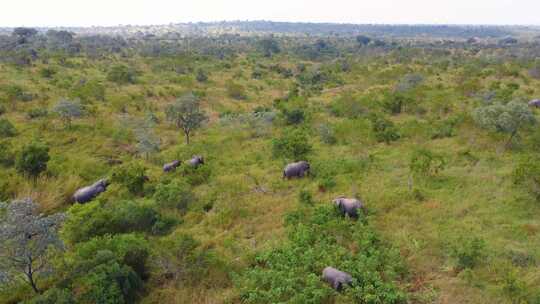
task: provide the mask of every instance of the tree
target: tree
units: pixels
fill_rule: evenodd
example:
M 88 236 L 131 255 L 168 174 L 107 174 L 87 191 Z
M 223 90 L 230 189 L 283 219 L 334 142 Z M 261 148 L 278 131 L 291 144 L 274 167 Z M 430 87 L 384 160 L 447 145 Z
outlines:
M 129 191 L 133 194 L 137 195 L 142 193 L 144 189 L 144 184 L 147 180 L 146 172 L 146 168 L 140 164 L 136 163 L 129 163 L 115 168 L 115 170 L 112 175 L 112 180 L 127 187 Z
M 513 139 L 517 136 L 519 131 L 527 126 L 532 125 L 536 122 L 535 116 L 526 104 L 513 101 L 506 104 L 495 104 L 477 108 L 473 113 L 473 117 L 476 123 L 483 128 L 510 135 L 507 141 L 506 146 L 510 145 Z
M 110 71 L 108 72 L 107 79 L 118 84 L 132 84 L 136 83 L 137 78 L 138 74 L 135 70 L 127 66 L 123 65 L 117 65 L 112 67 Z
M 367 45 L 371 42 L 371 38 L 368 37 L 363 35 L 360 35 L 356 37 L 356 40 L 360 46 L 364 46 Z
M 82 107 L 79 102 L 67 100 L 68 99 L 62 99 L 53 107 L 52 111 L 58 115 L 63 122 L 65 127 L 67 128 L 71 127 L 71 123 L 74 118 L 78 118 L 83 115 L 83 111 Z
M 50 268 L 50 260 L 47 255 L 50 247 L 62 249 L 63 245 L 58 235 L 58 230 L 64 219 L 64 214 L 59 213 L 48 216 L 42 214 L 38 214 L 38 205 L 30 199 L 24 199 L 26 200 L 14 201 L 8 204 L 4 203 L 0 203 L 0 241 L 0 278 L 10 281 L 17 281 L 21 279 L 31 286 L 36 293 L 40 293 L 38 286 L 36 281 L 40 274 L 44 272 Z
M 204 112 L 200 107 L 200 100 L 192 93 L 188 93 L 181 97 L 173 104 L 169 105 L 166 109 L 166 116 L 169 121 L 175 124 L 177 128 L 182 130 L 185 136 L 186 144 L 190 144 L 190 137 L 193 131 L 199 128 L 206 119 L 207 121 L 207 117 Z
M 49 147 L 41 143 L 37 142 L 33 142 L 23 147 L 21 152 L 18 156 L 16 160 L 16 167 L 19 172 L 36 178 L 39 174 L 47 169 L 47 163 L 50 159 L 49 152 Z
M 271 38 L 267 38 L 262 40 L 259 42 L 259 47 L 261 51 L 265 57 L 270 57 L 274 54 L 278 53 L 281 51 L 278 43 L 275 39 Z

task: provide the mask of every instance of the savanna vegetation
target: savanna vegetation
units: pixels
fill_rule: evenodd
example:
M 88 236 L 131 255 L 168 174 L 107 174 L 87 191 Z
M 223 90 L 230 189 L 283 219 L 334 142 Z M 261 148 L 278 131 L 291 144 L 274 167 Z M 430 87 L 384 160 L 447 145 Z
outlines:
M 130 37 L 20 28 L 0 37 L 0 203 L 0 303 L 520 303 L 540 303 L 540 138 L 538 110 L 527 102 L 540 96 L 540 33 L 527 28 L 363 27 L 328 25 L 321 35 L 303 35 L 325 26 L 246 23 L 247 31 L 275 31 L 276 35 L 142 35 Z M 358 219 L 342 216 L 331 200 L 341 196 L 359 198 L 365 207 Z M 338 292 L 321 279 L 321 271 L 329 265 L 351 274 L 351 283 Z M 294 161 L 309 161 L 311 174 L 299 179 L 283 179 L 283 168 Z M 88 202 L 80 203 L 72 197 L 77 190 L 103 179 L 108 181 Z M 163 164 L 180 160 L 182 164 L 164 173 Z M 196 154 L 205 158 L 197 166 L 188 163 Z

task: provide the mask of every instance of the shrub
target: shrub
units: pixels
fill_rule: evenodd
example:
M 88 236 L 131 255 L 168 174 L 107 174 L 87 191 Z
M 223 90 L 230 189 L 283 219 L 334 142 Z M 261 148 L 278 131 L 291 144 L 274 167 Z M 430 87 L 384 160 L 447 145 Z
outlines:
M 12 151 L 11 150 L 11 146 L 9 142 L 5 141 L 0 141 L 0 165 L 5 166 L 10 166 L 13 164 L 14 160 L 14 155 Z
M 413 175 L 428 176 L 432 176 L 437 174 L 446 167 L 446 161 L 444 157 L 429 150 L 425 149 L 417 149 L 412 153 L 410 160 L 409 168 Z
M 412 103 L 412 99 L 402 94 L 396 93 L 394 94 L 390 94 L 386 95 L 382 103 L 384 109 L 390 113 L 393 114 L 400 114 L 405 106 L 410 104 Z
M 67 99 L 62 99 L 52 108 L 52 112 L 58 115 L 63 122 L 66 127 L 70 127 L 72 120 L 76 118 L 80 118 L 83 114 L 83 109 L 79 102 L 75 101 L 65 100 Z
M 297 108 L 290 110 L 285 108 L 282 112 L 285 119 L 286 124 L 291 125 L 299 124 L 303 122 L 305 119 L 305 115 L 304 110 Z
M 107 80 L 114 82 L 118 84 L 135 84 L 137 80 L 137 77 L 139 73 L 134 69 L 124 65 L 116 65 L 111 68 L 107 75 Z
M 187 184 L 178 180 L 174 180 L 169 183 L 162 183 L 158 184 L 154 193 L 153 197 L 159 207 L 168 208 L 177 209 L 183 211 L 187 209 L 189 203 L 193 201 L 194 197 Z
M 462 238 L 455 244 L 451 250 L 451 256 L 456 259 L 456 268 L 459 270 L 470 269 L 474 268 L 477 264 L 485 258 L 485 254 L 486 246 L 484 240 L 475 236 L 474 238 Z
M 202 83 L 207 81 L 208 80 L 208 76 L 204 70 L 198 68 L 196 78 L 197 81 Z
M 47 164 L 50 158 L 49 153 L 49 147 L 41 143 L 37 142 L 33 142 L 23 147 L 21 153 L 17 156 L 16 163 L 16 167 L 19 172 L 26 175 L 36 178 L 39 174 L 47 169 Z
M 540 201 L 540 160 L 538 157 L 529 155 L 522 158 L 517 164 L 513 171 L 512 176 L 513 182 L 517 185 L 521 185 L 525 187 L 531 194 L 535 196 L 536 200 Z
M 384 142 L 388 144 L 394 141 L 396 141 L 402 136 L 398 132 L 393 122 L 382 117 L 378 116 L 371 117 L 372 129 L 375 134 L 375 136 L 378 142 Z
M 147 204 L 130 201 L 117 202 L 108 204 L 99 201 L 95 201 L 83 205 L 77 204 L 70 208 L 68 212 L 68 216 L 62 232 L 65 240 L 71 243 L 76 243 L 88 240 L 96 236 L 102 236 L 108 234 L 118 234 L 134 232 L 145 232 L 150 233 L 154 232 L 154 225 L 160 221 L 164 221 L 160 215 Z M 161 234 L 163 227 L 158 227 L 157 231 Z
M 275 138 L 272 142 L 272 152 L 274 157 L 279 158 L 283 158 L 291 160 L 304 160 L 307 156 L 312 150 L 312 146 L 309 142 L 308 137 L 304 130 L 300 129 L 287 129 L 284 133 L 280 138 Z
M 71 291 L 67 289 L 62 289 L 54 287 L 48 290 L 42 294 L 34 298 L 29 301 L 24 302 L 24 304 L 76 304 L 75 299 Z
M 231 98 L 239 100 L 243 100 L 248 98 L 247 97 L 244 86 L 238 84 L 231 81 L 228 81 L 226 85 L 227 95 Z
M 12 137 L 18 134 L 16 129 L 10 121 L 4 118 L 1 118 L 0 121 L 0 137 Z
M 309 205 L 313 204 L 313 198 L 311 193 L 307 190 L 304 189 L 299 192 L 298 201 L 303 204 Z
M 87 103 L 93 100 L 97 100 L 101 101 L 105 100 L 105 86 L 101 82 L 94 80 L 89 81 L 85 81 L 81 82 L 74 87 L 70 93 L 70 97 L 72 98 L 81 100 L 83 103 Z
M 112 175 L 112 181 L 120 184 L 126 187 L 131 194 L 137 195 L 142 194 L 144 189 L 144 185 L 148 178 L 145 174 L 146 172 L 146 168 L 140 164 L 133 162 L 116 167 Z
M 191 186 L 200 185 L 206 183 L 210 179 L 211 175 L 211 169 L 209 165 L 206 164 L 201 166 L 182 166 L 181 171 L 182 174 L 185 178 L 188 184 L 193 185 Z
M 43 108 L 33 108 L 27 112 L 27 117 L 30 119 L 34 119 L 38 118 L 45 117 L 49 114 L 48 113 L 47 109 Z
M 6 107 L 4 105 L 0 104 L 0 116 L 6 113 L 7 111 Z
M 326 124 L 321 124 L 319 127 L 319 132 L 322 142 L 323 142 L 330 145 L 337 143 L 337 138 L 336 138 L 334 130 L 330 125 Z

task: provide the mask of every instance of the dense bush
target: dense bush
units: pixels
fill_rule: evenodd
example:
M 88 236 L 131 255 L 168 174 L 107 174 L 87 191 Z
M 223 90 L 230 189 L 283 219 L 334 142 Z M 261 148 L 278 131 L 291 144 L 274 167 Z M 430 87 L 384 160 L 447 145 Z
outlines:
M 272 144 L 272 153 L 275 158 L 282 158 L 292 160 L 304 160 L 311 151 L 312 150 L 312 146 L 309 141 L 308 136 L 304 130 L 300 129 L 289 129 L 279 138 L 273 139 Z
M 194 200 L 194 196 L 189 187 L 186 183 L 178 180 L 174 180 L 167 183 L 161 183 L 157 185 L 154 193 L 153 197 L 157 205 L 163 208 L 170 208 L 185 211 L 190 203 Z
M 412 174 L 418 176 L 432 176 L 436 175 L 445 168 L 447 163 L 445 158 L 441 155 L 424 148 L 420 148 L 415 150 L 412 154 L 410 160 L 409 167 Z
M 112 82 L 114 82 L 118 84 L 135 84 L 137 80 L 137 77 L 139 73 L 135 70 L 134 69 L 124 65 L 114 65 L 110 70 L 107 75 L 107 79 Z
M 393 122 L 381 116 L 371 116 L 372 129 L 378 142 L 384 142 L 388 144 L 394 141 L 396 141 L 402 136 L 398 132 Z
M 4 118 L 0 118 L 0 137 L 12 137 L 16 135 L 17 133 L 17 131 L 13 125 L 10 121 Z
M 476 238 L 463 238 L 458 241 L 452 248 L 451 255 L 456 261 L 456 268 L 459 270 L 474 268 L 477 264 L 484 260 L 486 256 L 486 245 L 484 240 L 480 238 L 474 237 Z
M 124 186 L 128 189 L 131 194 L 137 195 L 142 194 L 144 189 L 144 185 L 148 178 L 145 174 L 147 169 L 139 163 L 134 162 L 126 164 L 122 165 L 115 168 L 112 174 L 112 181 L 120 184 Z
M 227 94 L 230 98 L 232 98 L 238 100 L 242 100 L 247 99 L 247 94 L 246 94 L 244 86 L 240 84 L 230 81 L 226 84 Z
M 21 173 L 35 178 L 41 173 L 47 169 L 47 164 L 50 158 L 49 153 L 49 147 L 41 143 L 37 142 L 33 142 L 23 147 L 22 151 L 17 155 L 16 162 L 16 166 L 17 170 Z
M 165 219 L 147 203 L 143 203 L 130 201 L 123 201 L 111 203 L 107 203 L 100 201 L 95 201 L 83 205 L 77 204 L 70 208 L 68 212 L 68 216 L 62 233 L 65 240 L 71 243 L 75 243 L 85 241 L 97 236 L 101 236 L 109 234 L 119 234 L 133 232 L 144 232 L 148 233 L 157 232 L 161 233 L 164 229 L 161 224 L 168 221 Z
M 351 221 L 339 216 L 337 210 L 332 205 L 311 209 L 302 209 L 287 215 L 288 241 L 280 247 L 259 253 L 254 260 L 254 265 L 235 278 L 235 284 L 240 289 L 242 301 L 246 303 L 322 303 L 331 302 L 339 294 L 322 281 L 321 274 L 325 267 L 332 266 L 347 272 L 353 276 L 353 284 L 344 290 L 343 299 L 350 303 L 406 303 L 406 295 L 394 285 L 403 273 L 403 265 L 396 250 L 387 246 L 376 235 L 367 223 L 360 221 Z
M 30 109 L 27 113 L 27 117 L 30 119 L 34 119 L 38 118 L 45 117 L 49 114 L 48 113 L 47 109 L 43 108 L 32 108 L 34 109 Z

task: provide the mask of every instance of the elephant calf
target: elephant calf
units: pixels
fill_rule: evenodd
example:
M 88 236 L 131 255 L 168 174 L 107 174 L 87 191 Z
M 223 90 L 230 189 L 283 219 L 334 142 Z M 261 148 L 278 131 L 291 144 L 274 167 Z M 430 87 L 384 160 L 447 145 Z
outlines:
M 342 291 L 343 285 L 350 285 L 352 282 L 352 276 L 349 274 L 345 272 L 339 270 L 332 267 L 325 267 L 322 273 L 322 276 L 323 280 L 330 284 L 332 288 L 338 291 Z
M 163 171 L 167 173 L 168 172 L 174 171 L 176 168 L 180 166 L 181 162 L 177 160 L 175 160 L 169 163 L 166 163 L 163 167 Z
M 102 179 L 91 185 L 77 190 L 73 196 L 73 201 L 80 203 L 85 203 L 90 201 L 96 197 L 101 193 L 105 191 L 110 182 L 106 181 L 108 180 Z
M 338 208 L 343 215 L 347 215 L 352 218 L 357 219 L 359 215 L 359 211 L 364 209 L 363 203 L 359 200 L 355 198 L 350 198 L 340 197 L 335 199 L 334 198 L 333 202 Z
M 285 178 L 289 179 L 293 177 L 297 177 L 299 178 L 303 177 L 308 174 L 310 170 L 310 166 L 308 162 L 304 161 L 300 161 L 298 162 L 292 163 L 287 165 L 284 169 L 283 174 L 283 178 Z
M 202 156 L 198 155 L 194 156 L 188 162 L 189 165 L 196 167 L 200 165 L 204 164 L 204 158 Z

